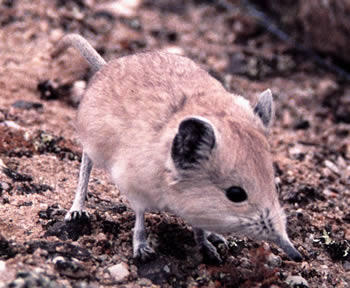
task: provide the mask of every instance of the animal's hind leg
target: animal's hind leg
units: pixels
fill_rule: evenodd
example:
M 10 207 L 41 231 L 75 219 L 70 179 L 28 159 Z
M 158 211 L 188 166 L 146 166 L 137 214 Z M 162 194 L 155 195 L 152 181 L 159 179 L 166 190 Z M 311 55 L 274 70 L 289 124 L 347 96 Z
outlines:
M 89 179 L 92 168 L 92 161 L 85 152 L 83 152 L 81 165 L 80 168 L 78 184 L 73 204 L 69 211 L 65 216 L 65 221 L 72 221 L 80 219 L 85 219 L 89 217 L 87 212 L 84 210 L 85 206 L 84 204 L 87 196 L 87 192 Z
M 155 251 L 149 245 L 147 241 L 146 233 L 144 225 L 144 211 L 142 210 L 137 210 L 135 211 L 136 215 L 136 220 L 134 228 L 133 237 L 133 254 L 134 258 L 137 258 L 143 261 L 149 260 L 155 257 Z

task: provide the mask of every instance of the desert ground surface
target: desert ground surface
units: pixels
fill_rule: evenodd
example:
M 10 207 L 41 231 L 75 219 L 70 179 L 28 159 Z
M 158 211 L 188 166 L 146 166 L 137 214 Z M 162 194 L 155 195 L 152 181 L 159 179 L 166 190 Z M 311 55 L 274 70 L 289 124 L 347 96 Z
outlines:
M 0 0 L 0 163 L 2 167 L 0 174 L 0 287 L 275 287 L 350 287 L 350 86 L 348 82 L 335 73 L 318 65 L 310 55 L 302 53 L 287 41 L 283 41 L 272 34 L 234 1 L 226 7 L 219 1 L 107 1 L 81 0 L 34 1 Z M 50 58 L 50 52 L 62 36 L 71 32 L 78 33 L 85 37 L 106 60 L 142 51 L 159 50 L 185 55 L 198 63 L 225 86 L 227 90 L 245 97 L 254 105 L 258 94 L 267 88 L 271 89 L 275 100 L 276 116 L 269 136 L 281 204 L 286 210 L 290 238 L 305 259 L 300 263 L 290 261 L 282 250 L 272 244 L 228 235 L 228 247 L 217 245 L 224 264 L 218 265 L 207 262 L 196 247 L 192 227 L 176 216 L 163 213 L 149 213 L 146 217 L 147 233 L 157 252 L 157 258 L 147 263 L 141 263 L 132 258 L 132 229 L 136 218 L 126 198 L 122 196 L 104 171 L 94 168 L 90 179 L 87 208 L 91 216 L 86 222 L 64 223 L 64 216 L 72 202 L 77 182 L 82 152 L 75 129 L 75 117 L 79 100 L 92 75 L 87 63 L 75 50 L 70 49 L 54 60 Z M 332 62 L 332 56 L 322 55 L 326 61 Z

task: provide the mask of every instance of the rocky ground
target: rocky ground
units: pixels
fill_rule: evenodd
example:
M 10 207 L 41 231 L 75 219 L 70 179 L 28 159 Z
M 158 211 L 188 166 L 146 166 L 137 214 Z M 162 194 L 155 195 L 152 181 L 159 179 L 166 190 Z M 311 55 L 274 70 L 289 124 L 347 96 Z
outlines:
M 309 57 L 273 36 L 234 2 L 228 7 L 213 1 L 148 0 L 112 2 L 88 0 L 25 1 L 3 0 L 0 5 L 0 162 L 2 169 L 0 176 L 0 287 L 167 287 L 350 287 L 350 137 L 350 85 L 333 74 L 322 69 Z M 274 245 L 228 236 L 229 247 L 217 246 L 224 261 L 223 265 L 211 265 L 202 257 L 195 245 L 192 228 L 178 218 L 164 213 L 147 215 L 146 224 L 150 239 L 158 253 L 157 259 L 148 263 L 139 263 L 132 258 L 131 234 L 135 218 L 127 203 L 104 172 L 94 168 L 90 181 L 88 207 L 91 219 L 86 222 L 67 224 L 62 220 L 73 199 L 81 157 L 81 151 L 74 128 L 75 111 L 82 93 L 91 75 L 87 64 L 73 49 L 56 59 L 50 60 L 49 52 L 61 36 L 70 32 L 76 32 L 87 38 L 106 60 L 139 51 L 159 49 L 183 54 L 198 62 L 231 91 L 245 96 L 254 103 L 257 94 L 267 88 L 271 88 L 276 102 L 276 119 L 270 138 L 281 202 L 288 215 L 288 232 L 293 242 L 304 257 L 302 264 L 289 261 L 283 252 Z

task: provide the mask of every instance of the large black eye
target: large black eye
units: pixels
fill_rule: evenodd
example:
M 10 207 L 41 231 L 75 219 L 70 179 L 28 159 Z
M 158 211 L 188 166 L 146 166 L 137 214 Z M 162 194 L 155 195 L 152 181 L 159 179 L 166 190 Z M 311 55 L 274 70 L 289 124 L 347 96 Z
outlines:
M 240 187 L 236 186 L 232 186 L 226 190 L 226 197 L 231 201 L 237 203 L 243 202 L 243 201 L 247 200 L 248 197 L 246 192 L 245 191 L 245 190 Z

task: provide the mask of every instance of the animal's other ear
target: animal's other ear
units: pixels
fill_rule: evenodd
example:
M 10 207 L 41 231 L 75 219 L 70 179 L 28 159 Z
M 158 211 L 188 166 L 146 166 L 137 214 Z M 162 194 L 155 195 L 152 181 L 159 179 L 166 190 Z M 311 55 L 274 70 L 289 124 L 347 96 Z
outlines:
M 254 109 L 254 113 L 259 116 L 263 124 L 266 128 L 270 127 L 273 121 L 272 121 L 274 117 L 274 110 L 273 99 L 272 94 L 270 89 L 267 89 L 259 95 L 258 100 L 258 102 Z
M 178 131 L 173 141 L 171 151 L 171 156 L 173 160 L 176 167 L 184 170 L 193 168 L 197 164 L 204 160 L 208 159 L 211 152 L 215 145 L 216 140 L 214 130 L 211 124 L 208 122 L 195 117 L 190 117 L 192 118 L 187 118 L 182 121 L 179 126 Z

